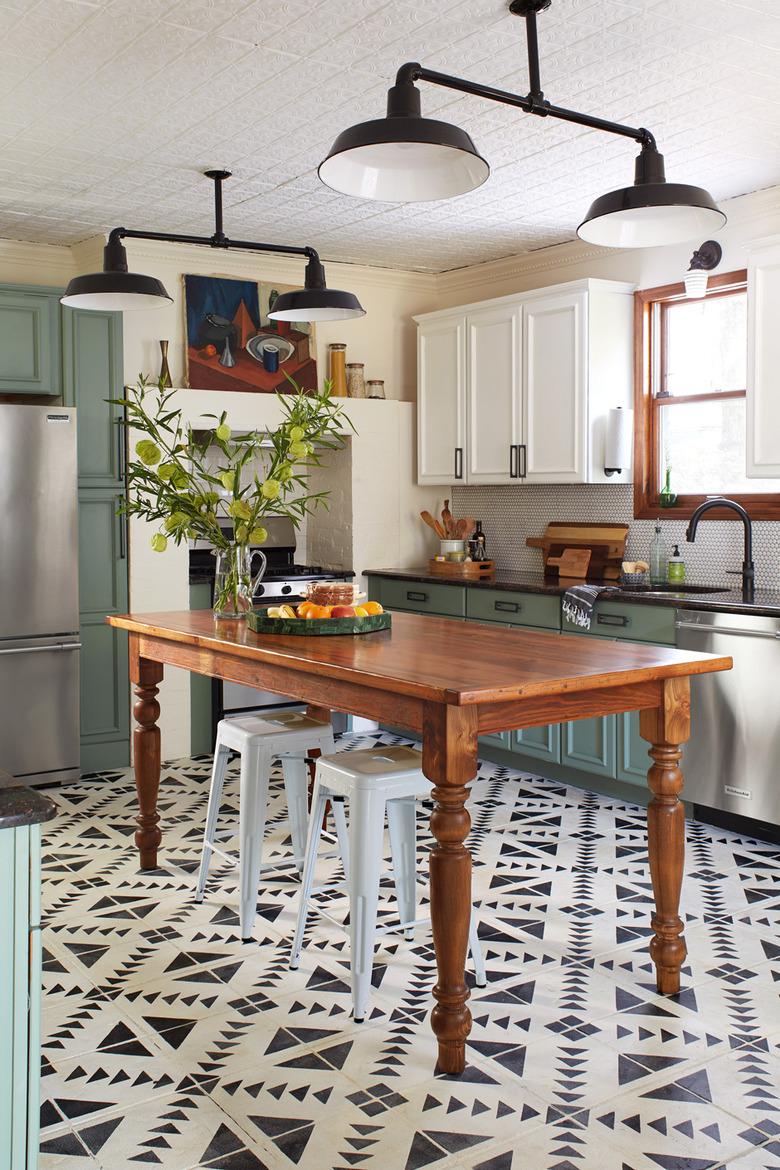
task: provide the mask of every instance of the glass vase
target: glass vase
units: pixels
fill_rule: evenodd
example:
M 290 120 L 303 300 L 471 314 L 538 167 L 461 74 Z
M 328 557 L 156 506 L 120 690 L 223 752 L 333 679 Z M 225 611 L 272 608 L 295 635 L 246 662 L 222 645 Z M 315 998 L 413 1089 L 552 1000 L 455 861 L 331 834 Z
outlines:
M 254 593 L 266 569 L 266 556 L 259 550 L 252 550 L 246 545 L 233 544 L 227 548 L 214 551 L 216 558 L 213 610 L 216 618 L 229 619 L 244 618 L 252 608 Z M 255 558 L 260 558 L 260 568 L 253 576 L 252 569 Z
M 662 508 L 667 508 L 674 507 L 678 498 L 676 493 L 672 491 L 671 482 L 671 466 L 667 466 L 665 473 L 665 481 L 659 495 L 659 503 Z

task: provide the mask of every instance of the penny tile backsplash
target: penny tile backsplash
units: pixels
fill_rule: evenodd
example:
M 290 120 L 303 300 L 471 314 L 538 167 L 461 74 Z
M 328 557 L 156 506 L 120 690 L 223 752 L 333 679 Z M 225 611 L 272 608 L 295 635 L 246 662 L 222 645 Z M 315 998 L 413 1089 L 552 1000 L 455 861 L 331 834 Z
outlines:
M 451 489 L 451 509 L 455 515 L 469 515 L 481 520 L 487 536 L 489 554 L 503 571 L 542 571 L 541 550 L 525 547 L 525 537 L 542 535 L 549 521 L 602 522 L 624 522 L 630 525 L 627 547 L 627 560 L 648 559 L 654 527 L 653 520 L 636 520 L 633 516 L 633 485 L 527 485 L 506 487 L 453 485 Z M 686 521 L 665 519 L 661 514 L 662 531 L 668 554 L 676 542 L 686 563 L 687 580 L 697 583 L 736 586 L 739 580 L 726 572 L 741 568 L 743 553 L 743 526 L 740 522 L 702 521 L 693 544 L 685 542 Z M 753 543 L 757 585 L 766 588 L 780 588 L 780 522 L 758 521 L 753 524 Z

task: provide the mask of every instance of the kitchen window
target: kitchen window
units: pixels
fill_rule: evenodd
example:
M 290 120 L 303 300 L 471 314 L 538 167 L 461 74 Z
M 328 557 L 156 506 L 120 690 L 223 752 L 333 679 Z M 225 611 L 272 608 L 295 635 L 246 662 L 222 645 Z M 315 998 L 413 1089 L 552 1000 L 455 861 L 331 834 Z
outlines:
M 636 377 L 635 516 L 649 518 L 660 515 L 686 517 L 708 496 L 724 495 L 742 502 L 754 518 L 780 518 L 779 481 L 746 478 L 746 403 L 747 313 L 746 271 L 710 277 L 706 297 L 688 300 L 682 284 L 636 292 Z M 676 500 L 670 508 L 661 506 L 667 475 Z

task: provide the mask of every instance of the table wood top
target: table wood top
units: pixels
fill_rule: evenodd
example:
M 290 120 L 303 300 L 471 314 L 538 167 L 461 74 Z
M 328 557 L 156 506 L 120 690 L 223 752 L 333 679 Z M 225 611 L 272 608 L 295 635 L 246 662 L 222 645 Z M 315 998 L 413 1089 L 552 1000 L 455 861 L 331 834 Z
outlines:
M 731 658 L 652 645 L 543 632 L 399 612 L 392 613 L 392 629 L 362 636 L 288 636 L 256 634 L 241 621 L 215 621 L 211 610 L 116 615 L 107 619 L 110 624 L 141 636 L 142 640 L 156 639 L 305 672 L 320 677 L 347 680 L 392 693 L 459 706 L 555 695 L 725 670 L 734 665 Z M 145 650 L 154 659 L 152 646 Z

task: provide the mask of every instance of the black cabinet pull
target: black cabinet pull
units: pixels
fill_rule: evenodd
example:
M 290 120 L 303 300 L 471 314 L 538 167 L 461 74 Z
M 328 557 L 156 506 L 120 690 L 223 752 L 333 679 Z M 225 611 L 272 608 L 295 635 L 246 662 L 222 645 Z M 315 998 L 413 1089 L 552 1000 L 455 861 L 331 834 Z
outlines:
M 120 513 L 118 517 L 119 525 L 119 560 L 125 560 L 127 555 L 127 513 Z
M 596 614 L 597 624 L 615 627 L 627 627 L 630 623 L 630 618 L 625 616 L 606 614 Z
M 527 453 L 526 444 L 520 444 L 518 447 L 518 451 L 522 453 L 522 459 L 520 463 L 519 478 L 525 478 L 527 474 Z
M 123 420 L 117 420 L 115 423 L 117 434 L 117 478 L 124 481 L 125 475 L 125 429 Z
M 517 445 L 510 445 L 510 478 L 518 478 L 519 450 Z
M 463 449 L 460 447 L 455 447 L 455 456 L 454 475 L 455 479 L 463 479 Z
M 503 601 L 494 601 L 494 609 L 497 611 L 504 612 L 519 613 L 522 608 L 521 604 L 515 602 Z
M 428 594 L 424 592 L 407 591 L 406 596 L 407 600 L 418 602 L 426 602 L 428 599 Z

